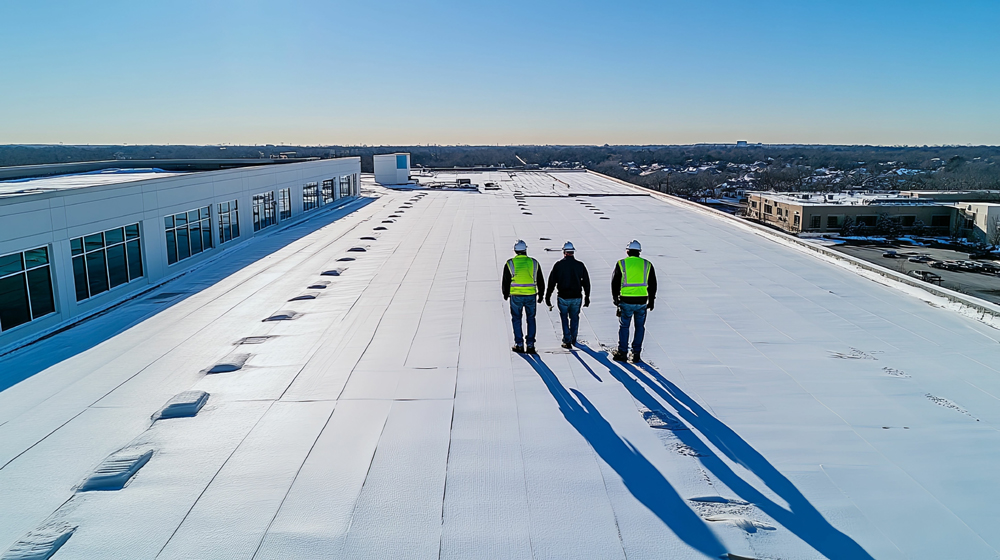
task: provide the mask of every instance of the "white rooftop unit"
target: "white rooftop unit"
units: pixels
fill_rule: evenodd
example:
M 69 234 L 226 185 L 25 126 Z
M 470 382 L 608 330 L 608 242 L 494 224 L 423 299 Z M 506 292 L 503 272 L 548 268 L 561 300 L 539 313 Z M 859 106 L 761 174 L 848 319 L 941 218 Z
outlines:
M 380 154 L 374 156 L 374 170 L 376 182 L 385 185 L 391 185 L 404 184 L 409 182 L 410 169 L 410 153 L 394 153 L 392 154 Z

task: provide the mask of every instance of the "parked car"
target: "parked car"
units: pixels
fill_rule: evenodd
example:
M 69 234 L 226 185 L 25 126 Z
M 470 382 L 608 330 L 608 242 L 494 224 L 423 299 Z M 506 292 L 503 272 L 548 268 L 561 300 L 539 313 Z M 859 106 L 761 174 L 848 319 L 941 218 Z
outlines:
M 919 270 L 910 270 L 909 274 L 922 280 L 931 283 L 941 284 L 942 280 L 941 276 L 935 273 L 929 271 Z
M 896 258 L 899 256 L 895 250 L 888 250 L 882 253 L 882 257 L 887 258 Z
M 932 260 L 928 255 L 920 255 L 916 256 L 912 256 L 908 258 L 908 262 L 919 263 L 926 263 Z
M 994 255 L 988 251 L 983 251 L 979 252 L 970 253 L 968 256 L 969 259 L 991 259 Z

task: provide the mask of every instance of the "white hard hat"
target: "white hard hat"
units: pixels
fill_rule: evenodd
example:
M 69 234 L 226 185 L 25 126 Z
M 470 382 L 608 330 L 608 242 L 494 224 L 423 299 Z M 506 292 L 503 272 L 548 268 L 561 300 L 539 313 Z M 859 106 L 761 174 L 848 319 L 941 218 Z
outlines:
M 573 252 L 576 250 L 575 249 L 573 245 L 570 241 L 567 241 L 562 248 L 564 252 Z
M 514 245 L 514 251 L 519 252 L 526 251 L 527 249 L 527 244 L 522 240 L 518 240 Z
M 641 251 L 641 245 L 637 240 L 633 240 L 627 245 L 626 249 L 628 250 L 632 250 Z

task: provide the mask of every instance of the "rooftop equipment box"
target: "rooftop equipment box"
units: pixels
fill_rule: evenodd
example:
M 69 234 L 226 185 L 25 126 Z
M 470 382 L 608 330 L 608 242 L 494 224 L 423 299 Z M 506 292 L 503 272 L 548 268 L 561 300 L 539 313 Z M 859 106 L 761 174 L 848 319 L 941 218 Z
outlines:
M 393 154 L 386 154 L 374 155 L 374 170 L 376 182 L 385 185 L 391 185 L 404 184 L 409 182 L 410 169 L 410 153 L 395 153 Z

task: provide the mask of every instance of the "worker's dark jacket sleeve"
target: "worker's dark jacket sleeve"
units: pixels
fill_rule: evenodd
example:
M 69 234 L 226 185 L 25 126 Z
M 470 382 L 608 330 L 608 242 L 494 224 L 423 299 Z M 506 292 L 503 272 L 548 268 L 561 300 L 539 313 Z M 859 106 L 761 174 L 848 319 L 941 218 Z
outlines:
M 512 276 L 509 269 L 505 264 L 503 268 L 502 285 L 501 284 L 502 294 L 505 299 L 506 299 L 510 296 L 510 287 L 512 280 Z
M 657 287 L 657 283 L 654 266 L 650 262 L 650 267 L 647 290 L 649 298 L 642 296 L 624 297 L 620 296 L 622 277 L 621 269 L 617 264 L 615 265 L 611 284 L 612 297 L 615 304 L 621 303 L 636 304 L 644 304 L 655 301 Z
M 535 260 L 537 267 L 538 272 L 536 276 L 537 295 L 545 294 L 545 282 L 544 275 L 540 263 L 536 260 Z

